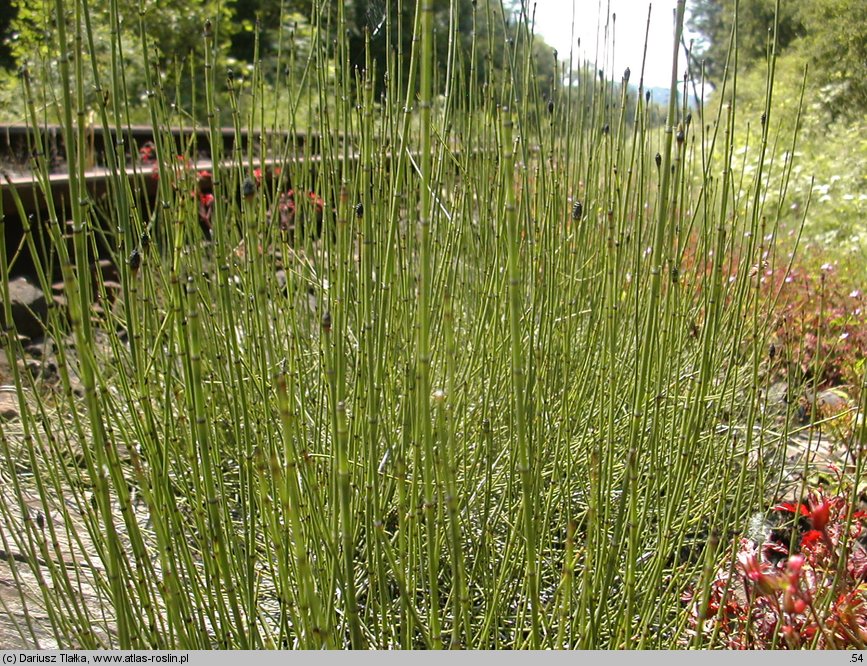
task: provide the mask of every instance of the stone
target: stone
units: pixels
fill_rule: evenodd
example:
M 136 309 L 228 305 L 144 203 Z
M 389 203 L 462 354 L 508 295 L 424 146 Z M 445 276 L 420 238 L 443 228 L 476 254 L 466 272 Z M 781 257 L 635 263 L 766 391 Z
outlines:
M 37 359 L 41 359 L 48 356 L 54 352 L 54 345 L 52 340 L 49 336 L 44 338 L 32 339 L 29 344 L 25 345 L 24 348 L 25 353 L 31 357 Z
M 276 281 L 278 289 L 280 292 L 285 294 L 287 290 L 288 282 L 286 271 L 282 269 L 276 271 L 275 276 Z
M 12 313 L 12 322 L 18 334 L 33 339 L 42 337 L 45 331 L 44 326 L 47 320 L 48 304 L 44 294 L 40 289 L 26 280 L 26 278 L 21 277 L 9 280 L 9 295 Z M 3 324 L 9 325 L 8 321 Z
M 5 421 L 9 421 L 18 418 L 19 412 L 18 398 L 15 392 L 4 391 L 0 391 L 0 420 Z
M 762 405 L 763 409 L 767 415 L 773 418 L 784 418 L 791 408 L 790 403 L 791 403 L 788 382 L 782 381 L 773 384 L 767 388 Z
M 848 410 L 853 404 L 852 400 L 843 388 L 837 387 L 822 390 L 815 394 L 812 390 L 807 389 L 799 403 L 799 415 L 804 423 L 809 423 L 813 411 L 813 402 L 815 398 L 816 419 L 821 420 L 836 416 Z

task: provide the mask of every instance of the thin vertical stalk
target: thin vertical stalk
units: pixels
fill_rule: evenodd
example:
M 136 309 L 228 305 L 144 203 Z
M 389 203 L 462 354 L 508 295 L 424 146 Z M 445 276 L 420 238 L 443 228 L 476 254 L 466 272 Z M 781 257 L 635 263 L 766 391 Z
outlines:
M 430 408 L 431 392 L 430 372 L 431 364 L 431 296 L 432 286 L 431 225 L 432 203 L 432 144 L 433 130 L 432 109 L 434 68 L 433 51 L 433 0 L 422 0 L 420 26 L 421 45 L 419 101 L 421 142 L 420 153 L 420 180 L 418 254 L 418 314 L 415 367 L 417 387 L 416 437 L 423 456 L 423 502 L 425 509 L 428 579 L 428 592 L 430 599 L 429 619 L 431 627 L 431 637 L 434 647 L 441 647 L 441 613 L 439 601 L 439 546 L 437 533 L 434 456 L 434 447 Z
M 525 370 L 523 355 L 523 339 L 521 321 L 523 314 L 523 282 L 520 261 L 521 239 L 519 229 L 514 185 L 515 169 L 511 110 L 506 106 L 501 109 L 501 148 L 503 152 L 501 159 L 501 183 L 506 195 L 505 217 L 507 252 L 508 310 L 512 391 L 511 404 L 516 426 L 515 440 L 518 473 L 520 477 L 522 500 L 522 519 L 525 553 L 525 581 L 527 588 L 531 617 L 530 647 L 537 650 L 540 645 L 541 610 L 540 606 L 535 519 L 535 497 L 532 479 L 533 473 L 526 419 Z
M 123 648 L 130 647 L 133 630 L 128 613 L 132 605 L 122 581 L 124 557 L 113 518 L 108 474 L 111 470 L 109 463 L 110 443 L 107 438 L 97 393 L 95 360 L 93 356 L 90 316 L 91 294 L 88 267 L 88 238 L 87 195 L 84 185 L 84 126 L 83 81 L 81 75 L 81 62 L 84 55 L 79 48 L 70 53 L 66 24 L 66 12 L 63 0 L 55 0 L 55 22 L 61 52 L 59 57 L 62 85 L 62 125 L 67 148 L 71 153 L 69 175 L 75 269 L 70 265 L 64 275 L 70 307 L 70 315 L 80 361 L 80 369 L 90 423 L 93 448 L 98 465 L 95 481 L 109 547 L 109 557 L 106 564 L 114 602 L 117 611 L 118 643 Z M 74 15 L 76 33 L 80 40 L 80 5 L 76 3 Z M 70 61 L 76 65 L 76 77 L 72 76 L 69 70 Z M 73 109 L 77 111 L 78 123 L 73 124 Z M 73 89 L 77 92 L 75 103 L 71 93 Z

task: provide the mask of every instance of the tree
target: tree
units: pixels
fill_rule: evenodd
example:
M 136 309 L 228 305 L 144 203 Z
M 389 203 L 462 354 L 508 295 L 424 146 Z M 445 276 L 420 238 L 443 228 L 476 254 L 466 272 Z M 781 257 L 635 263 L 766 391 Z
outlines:
M 86 59 L 93 58 L 104 77 L 108 76 L 112 55 L 112 44 L 115 39 L 122 62 L 127 95 L 130 100 L 144 99 L 146 85 L 146 68 L 157 68 L 164 74 L 170 72 L 175 64 L 184 65 L 177 68 L 183 78 L 182 84 L 176 88 L 184 95 L 189 95 L 192 88 L 189 61 L 193 58 L 195 77 L 202 78 L 205 46 L 203 27 L 208 19 L 219 28 L 217 53 L 224 53 L 236 29 L 228 9 L 218 0 L 146 0 L 143 4 L 146 13 L 140 15 L 138 0 L 118 0 L 118 26 L 113 25 L 110 0 L 89 0 L 88 7 L 94 42 L 93 54 L 89 52 L 87 37 L 83 38 Z M 10 36 L 8 43 L 11 65 L 28 65 L 38 95 L 39 89 L 60 85 L 56 53 L 60 51 L 54 6 L 47 0 L 11 0 L 15 13 L 10 22 Z M 70 49 L 76 32 L 74 0 L 67 0 L 63 17 Z M 90 64 L 84 67 L 86 102 L 91 105 L 95 94 Z M 140 18 L 143 22 L 149 49 L 147 55 L 141 51 Z M 6 80 L 7 95 L 12 91 L 11 103 L 21 102 L 15 95 L 17 83 Z M 200 80 L 196 86 L 202 91 Z M 102 84 L 108 85 L 107 77 Z
M 13 37 L 13 23 L 17 15 L 17 7 L 10 2 L 5 2 L 0 5 L 0 68 L 5 69 L 11 69 L 15 63 L 10 43 Z
M 462 69 L 462 80 L 468 81 L 471 64 L 468 57 L 475 39 L 477 60 L 475 70 L 477 83 L 496 83 L 507 70 L 511 44 L 518 50 L 517 62 L 523 61 L 522 51 L 527 47 L 527 34 L 517 38 L 520 3 L 506 2 L 503 6 L 499 0 L 455 0 L 454 5 L 448 0 L 434 0 L 435 48 L 438 64 L 438 80 L 444 80 L 447 66 L 448 40 L 451 28 L 457 41 L 458 54 L 457 63 Z M 370 34 L 371 58 L 376 65 L 376 88 L 378 93 L 384 92 L 385 73 L 393 77 L 396 73 L 388 71 L 390 59 L 406 73 L 409 64 L 412 46 L 412 29 L 416 3 L 408 0 L 401 3 L 402 13 L 397 15 L 398 2 L 382 0 L 378 2 L 355 2 L 348 8 L 350 65 L 363 67 L 365 60 L 365 39 Z M 533 62 L 536 81 L 544 95 L 549 95 L 555 76 L 552 50 L 538 34 L 533 39 Z M 387 18 L 392 22 L 388 40 L 385 22 Z M 515 77 L 520 81 L 522 72 L 516 72 Z
M 736 0 L 692 0 L 688 27 L 700 35 L 695 51 L 696 58 L 704 62 L 706 72 L 711 81 L 718 83 L 722 80 L 725 68 L 735 16 Z M 737 44 L 739 65 L 750 66 L 765 59 L 773 33 L 775 8 L 775 0 L 738 0 L 737 5 Z M 777 35 L 777 48 L 782 51 L 804 34 L 804 27 L 798 11 L 798 3 L 781 2 Z
M 194 89 L 202 100 L 205 50 L 203 26 L 210 20 L 217 36 L 214 73 L 218 88 L 226 82 L 227 70 L 231 58 L 242 66 L 253 62 L 258 38 L 260 62 L 266 83 L 278 84 L 278 66 L 285 71 L 287 46 L 292 42 L 297 66 L 308 52 L 312 36 L 317 29 L 323 58 L 337 58 L 337 1 L 287 0 L 143 0 L 144 16 L 139 15 L 139 0 L 117 0 L 119 25 L 114 27 L 110 11 L 112 0 L 88 0 L 95 52 L 85 56 L 94 58 L 100 71 L 110 72 L 113 42 L 119 41 L 127 96 L 130 100 L 144 100 L 147 74 L 161 73 L 165 94 L 180 107 L 201 117 L 203 109 L 189 109 Z M 446 79 L 450 35 L 457 41 L 453 66 L 460 68 L 453 81 L 466 82 L 472 67 L 478 82 L 497 86 L 508 69 L 511 56 L 522 62 L 524 49 L 530 48 L 528 35 L 520 26 L 520 3 L 515 0 L 434 0 L 435 45 L 438 82 Z M 353 85 L 355 68 L 363 69 L 368 59 L 374 64 L 376 97 L 386 92 L 386 80 L 398 86 L 391 91 L 404 97 L 413 43 L 413 27 L 417 0 L 344 0 L 347 53 Z M 12 67 L 28 62 L 38 86 L 58 86 L 57 57 L 59 50 L 52 0 L 7 0 L 0 12 L 0 38 L 7 20 L 7 59 L 0 49 L 0 66 Z M 532 41 L 534 81 L 544 97 L 549 97 L 557 77 L 551 50 L 538 35 Z M 7 75 L 4 95 L 8 113 L 21 102 L 17 84 Z M 73 9 L 80 0 L 65 0 L 64 18 L 69 41 L 75 34 Z M 85 67 L 85 90 L 91 104 L 95 94 L 89 67 Z M 142 53 L 140 33 L 142 20 L 149 50 Z M 523 72 L 514 72 L 520 96 Z M 474 39 L 476 47 L 474 64 L 468 58 Z M 283 44 L 283 62 L 276 62 L 279 44 Z M 180 77 L 180 85 L 175 85 L 174 74 Z M 177 90 L 180 99 L 171 99 Z
M 778 53 L 784 57 L 788 55 L 804 58 L 811 64 L 812 77 L 831 116 L 862 114 L 867 101 L 867 4 L 862 0 L 800 0 L 781 3 L 777 41 Z M 698 57 L 705 61 L 705 69 L 712 81 L 719 82 L 723 75 L 734 17 L 735 0 L 692 0 L 690 27 L 702 36 L 697 48 Z M 738 0 L 737 41 L 739 63 L 749 68 L 764 59 L 774 23 L 775 0 Z
M 840 115 L 859 114 L 862 118 L 867 104 L 867 4 L 861 0 L 806 0 L 800 4 L 800 17 L 805 27 L 805 35 L 800 46 L 813 65 L 815 78 L 826 98 L 826 104 L 833 118 Z
M 258 34 L 261 55 L 266 55 L 272 49 L 276 51 L 280 33 L 285 28 L 285 22 L 288 18 L 300 15 L 309 20 L 313 11 L 313 0 L 250 0 L 232 0 L 228 6 L 234 28 L 232 34 L 229 56 L 239 61 L 250 62 L 254 60 L 256 39 Z

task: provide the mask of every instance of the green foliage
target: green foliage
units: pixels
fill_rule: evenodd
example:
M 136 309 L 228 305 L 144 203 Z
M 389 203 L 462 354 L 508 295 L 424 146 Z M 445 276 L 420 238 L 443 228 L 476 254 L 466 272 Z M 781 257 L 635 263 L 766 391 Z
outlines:
M 231 17 L 233 27 L 229 49 L 229 57 L 239 61 L 253 62 L 257 35 L 260 40 L 260 49 L 277 51 L 281 34 L 298 28 L 298 22 L 308 22 L 313 10 L 313 0 L 230 0 L 227 9 Z
M 529 34 L 520 27 L 520 10 L 504 8 L 499 0 L 457 0 L 452 8 L 448 0 L 434 1 L 434 47 L 438 55 L 437 90 L 442 94 L 447 76 L 446 55 L 449 51 L 449 41 L 453 38 L 457 50 L 459 75 L 467 83 L 472 70 L 477 83 L 501 89 L 503 80 L 512 76 L 509 71 L 513 62 L 526 63 L 525 53 L 532 50 L 533 83 L 539 83 L 542 94 L 548 97 L 555 75 L 551 49 L 540 36 L 534 36 L 530 45 Z M 371 59 L 375 64 L 377 73 L 375 87 L 378 93 L 385 92 L 384 81 L 387 75 L 396 76 L 394 68 L 399 66 L 404 73 L 408 71 L 412 42 L 412 27 L 416 2 L 355 2 L 348 7 L 350 67 L 364 67 L 365 40 L 369 38 Z M 518 88 L 523 89 L 522 72 L 516 72 L 514 76 Z M 474 43 L 475 62 L 470 61 Z M 511 51 L 507 48 L 510 42 L 515 46 Z
M 785 131 L 799 130 L 798 141 L 790 158 L 792 173 L 786 193 L 790 201 L 777 212 L 793 242 L 803 221 L 801 243 L 807 250 L 802 259 L 808 271 L 833 259 L 854 283 L 862 283 L 867 275 L 867 139 L 863 110 L 867 100 L 867 4 L 853 0 L 806 0 L 797 4 L 781 2 L 782 20 L 789 28 L 780 34 L 791 35 L 790 27 L 796 22 L 798 38 L 781 41 L 781 53 L 776 62 L 773 125 Z M 756 171 L 756 151 L 760 138 L 760 118 L 764 108 L 767 68 L 762 58 L 753 57 L 742 70 L 737 87 L 739 112 L 749 120 L 751 129 L 738 129 L 736 159 Z M 720 75 L 714 64 L 724 57 L 728 44 L 725 10 L 734 3 L 693 3 L 693 25 L 712 41 L 704 53 L 710 58 L 710 72 Z M 764 38 L 765 28 L 747 20 L 739 23 L 739 63 L 744 64 L 744 55 Z M 770 186 L 769 204 L 779 203 L 782 192 L 779 182 Z M 754 17 L 757 2 L 741 2 L 741 16 Z M 804 113 L 797 115 L 802 87 L 804 91 Z M 769 0 L 759 4 L 772 14 L 774 3 Z
M 4 68 L 9 69 L 13 67 L 15 61 L 11 51 L 10 42 L 13 32 L 13 22 L 17 14 L 17 7 L 11 2 L 0 3 L 0 69 Z
M 43 0 L 39 2 L 16 2 L 17 14 L 13 22 L 13 38 L 8 41 L 13 60 L 19 67 L 27 69 L 33 77 L 35 96 L 41 108 L 46 109 L 54 106 L 61 86 L 59 62 L 51 55 L 60 50 L 53 0 Z M 144 92 L 145 59 L 141 56 L 134 24 L 123 22 L 117 31 L 119 51 L 118 58 L 123 68 L 128 94 L 133 100 Z M 112 22 L 109 15 L 107 0 L 100 0 L 90 14 L 94 48 L 92 52 L 89 48 L 83 20 L 81 24 L 81 50 L 96 63 L 98 68 L 106 74 L 109 70 L 112 58 L 111 46 Z M 21 123 L 25 118 L 22 90 L 17 78 L 10 72 L 2 82 L 0 99 L 3 103 L 2 119 Z M 84 68 L 84 91 L 87 110 L 93 110 L 96 97 L 94 80 L 90 68 Z M 69 51 L 73 52 L 77 48 L 75 19 L 72 11 L 66 10 L 64 17 Z M 56 122 L 56 118 L 51 117 L 51 122 Z
M 230 68 L 240 90 L 243 77 L 256 66 L 266 85 L 265 104 L 285 119 L 287 111 L 281 84 L 311 85 L 301 77 L 315 43 L 334 63 L 333 72 L 343 71 L 336 51 L 337 15 L 336 4 L 294 0 L 221 3 L 217 0 L 146 0 L 140 24 L 138 1 L 118 0 L 117 34 L 124 74 L 125 94 L 133 119 L 148 120 L 144 110 L 147 69 L 170 102 L 203 121 L 205 111 L 191 107 L 194 98 L 201 103 L 204 93 L 204 41 L 202 32 L 205 21 L 211 20 L 218 33 L 214 51 L 218 94 Z M 438 0 L 434 2 L 434 49 L 437 54 L 436 91 L 443 94 L 448 72 L 447 64 L 450 48 L 455 52 L 456 79 L 465 88 L 470 76 L 498 91 L 504 80 L 514 78 L 518 96 L 528 82 L 532 95 L 537 89 L 547 99 L 558 80 L 552 52 L 543 39 L 518 28 L 520 13 L 513 9 L 503 9 L 499 0 Z M 348 70 L 353 86 L 355 72 L 366 68 L 365 48 L 369 41 L 369 59 L 375 72 L 374 88 L 377 100 L 386 90 L 386 81 L 391 79 L 399 96 L 404 97 L 409 70 L 416 2 L 358 1 L 345 4 Z M 37 77 L 45 105 L 49 105 L 59 83 L 56 63 L 48 60 L 46 55 L 57 47 L 53 0 L 16 1 L 0 14 L 0 37 L 7 20 L 8 65 L 29 65 L 31 70 L 47 74 Z M 100 70 L 108 72 L 111 62 L 112 0 L 90 0 L 89 7 L 95 47 L 92 55 Z M 0 100 L 5 120 L 23 120 L 20 85 L 11 73 L 0 75 Z M 513 62 L 522 63 L 530 49 L 533 55 L 529 81 L 521 72 L 509 73 Z M 92 111 L 95 95 L 92 79 L 85 83 L 87 106 Z M 65 18 L 70 41 L 75 33 L 73 12 L 67 10 Z M 142 27 L 148 40 L 147 56 L 140 48 Z M 230 102 L 222 97 L 218 107 L 227 108 Z
M 811 0 L 799 3 L 799 15 L 805 27 L 805 35 L 800 46 L 815 68 L 816 82 L 828 98 L 826 106 L 834 117 L 843 116 L 864 117 L 864 110 L 867 105 L 867 4 L 861 0 Z
M 735 16 L 735 8 L 737 4 L 737 44 L 739 65 L 748 67 L 764 60 L 768 51 L 774 23 L 775 0 L 692 0 L 689 27 L 702 36 L 696 48 L 696 58 L 704 61 L 706 72 L 711 81 L 719 82 L 723 79 Z M 782 2 L 777 37 L 778 48 L 784 49 L 794 42 L 804 31 L 797 8 L 798 3 Z
M 83 8 L 78 27 L 71 3 L 65 3 L 64 22 L 70 51 L 79 47 L 106 78 L 111 70 L 113 58 L 123 71 L 126 101 L 134 108 L 144 103 L 146 91 L 146 69 L 170 86 L 167 96 L 172 97 L 174 90 L 180 91 L 180 102 L 188 102 L 193 88 L 201 89 L 205 45 L 201 30 L 208 19 L 219 29 L 219 46 L 225 47 L 234 29 L 226 11 L 217 0 L 200 0 L 190 3 L 179 0 L 149 0 L 143 3 L 144 13 L 140 13 L 139 2 L 116 2 L 117 16 L 112 15 L 114 0 L 91 0 L 88 5 L 94 48 L 90 51 Z M 19 66 L 26 66 L 35 76 L 36 93 L 49 108 L 60 85 L 58 64 L 49 55 L 59 49 L 53 0 L 34 2 L 16 0 L 17 14 L 12 23 L 14 37 L 8 41 L 12 57 Z M 4 117 L 21 122 L 24 116 L 19 83 L 8 75 L 0 91 L 0 98 L 6 103 Z M 97 96 L 90 66 L 85 68 L 84 92 L 87 110 L 92 112 Z M 141 31 L 143 27 L 149 48 L 146 56 L 141 47 Z M 112 52 L 112 33 L 118 35 Z M 79 29 L 81 37 L 80 47 L 76 39 Z M 179 81 L 173 90 L 170 83 Z
M 856 279 L 864 280 L 867 260 L 867 142 L 867 121 L 848 123 L 837 122 L 829 127 L 819 123 L 806 123 L 800 148 L 796 155 L 797 160 L 791 193 L 795 213 L 802 211 L 812 188 L 812 195 L 804 231 L 807 243 L 827 257 L 829 253 L 856 272 Z
M 834 118 L 830 110 L 834 99 L 834 91 L 823 85 L 809 71 L 810 59 L 803 50 L 795 48 L 778 59 L 775 72 L 774 111 L 770 120 L 775 130 L 790 133 L 798 129 L 798 139 L 793 153 L 787 156 L 793 174 L 784 193 L 779 180 L 769 188 L 768 204 L 779 204 L 781 195 L 785 193 L 789 202 L 778 211 L 785 228 L 795 239 L 795 231 L 803 225 L 802 243 L 810 250 L 805 259 L 816 266 L 827 261 L 829 252 L 857 275 L 863 276 L 867 249 L 867 156 L 867 122 L 863 119 Z M 756 169 L 767 74 L 764 67 L 754 67 L 739 78 L 737 87 L 739 112 L 749 122 L 736 131 L 735 161 L 754 173 Z M 715 99 L 707 112 L 712 116 L 721 100 Z M 799 116 L 799 104 L 803 87 L 804 107 Z
M 215 22 L 221 17 L 227 20 L 231 16 L 218 0 L 196 0 L 192 2 L 181 0 L 144 0 L 140 8 L 139 2 L 128 0 L 91 0 L 88 4 L 91 20 L 97 33 L 99 49 L 107 49 L 110 42 L 105 33 L 112 28 L 112 6 L 116 1 L 118 28 L 130 52 L 137 52 L 141 17 L 151 46 L 157 50 L 157 57 L 163 66 L 170 60 L 181 59 L 191 53 L 201 52 L 201 32 L 205 21 L 209 19 Z M 54 46 L 56 36 L 54 0 L 12 0 L 18 14 L 12 22 L 15 34 L 8 42 L 18 65 L 32 59 L 35 53 L 45 53 Z M 73 26 L 72 3 L 65 3 L 65 20 L 71 37 Z M 230 36 L 236 31 L 228 20 L 222 28 Z M 145 14 L 139 14 L 142 7 Z
M 487 25 L 502 21 L 501 44 L 477 34 L 469 56 L 440 48 L 433 11 L 412 43 L 419 76 L 419 104 L 390 95 L 375 104 L 371 80 L 358 78 L 343 34 L 333 46 L 318 15 L 307 81 L 291 80 L 321 105 L 310 124 L 321 140 L 315 164 L 287 158 L 279 147 L 263 151 L 281 177 L 266 179 L 236 152 L 214 166 L 208 196 L 211 241 L 202 243 L 196 170 L 160 154 L 158 215 L 129 204 L 138 186 L 117 173 L 100 203 L 119 232 L 106 230 L 123 290 L 111 307 L 100 270 L 91 279 L 87 254 L 101 230 L 93 199 L 75 190 L 70 198 L 74 263 L 56 210 L 24 239 L 33 257 L 47 246 L 63 274 L 66 309 L 50 308 L 47 330 L 65 355 L 71 329 L 75 350 L 56 364 L 61 383 L 48 397 L 32 373 L 17 371 L 22 344 L 13 326 L 1 336 L 18 398 L 19 428 L 0 427 L 0 511 L 8 566 L 40 581 L 36 603 L 55 643 L 64 647 L 214 648 L 429 647 L 672 648 L 683 644 L 687 614 L 682 593 L 698 578 L 710 581 L 725 545 L 767 489 L 762 470 L 746 466 L 764 452 L 758 371 L 766 350 L 763 325 L 769 315 L 748 270 L 774 249 L 757 243 L 769 230 L 759 212 L 767 184 L 729 208 L 740 173 L 700 146 L 735 138 L 686 119 L 676 134 L 654 124 L 642 98 L 630 101 L 631 125 L 616 106 L 617 85 L 584 66 L 579 85 L 542 100 L 555 60 L 539 41 L 535 58 L 525 29 L 484 6 Z M 146 99 L 162 148 L 177 117 L 162 86 Z M 311 190 L 324 199 L 321 227 L 300 222 Z M 229 105 L 231 126 L 257 128 L 259 118 Z M 38 187 L 51 196 L 45 152 L 37 149 Z M 221 132 L 216 96 L 208 90 L 209 131 Z M 0 294 L 9 290 L 5 250 L 0 247 Z M 18 622 L 21 642 L 35 642 L 37 626 Z M 295 227 L 283 226 L 291 186 Z M 74 139 L 75 109 L 65 107 L 67 134 Z M 39 273 L 43 291 L 51 290 L 51 275 Z M 112 100 L 126 94 L 112 77 Z M 263 88 L 251 85 L 255 110 Z M 665 127 L 677 124 L 672 103 Z M 56 533 L 70 545 L 53 547 Z
M 781 2 L 777 40 L 778 54 L 789 56 L 797 53 L 809 61 L 816 85 L 827 99 L 827 108 L 833 117 L 859 117 L 867 103 L 867 5 L 861 0 L 802 0 L 798 2 Z M 704 60 L 707 74 L 714 83 L 722 81 L 737 4 L 737 40 L 739 65 L 748 70 L 764 61 L 768 52 L 774 21 L 775 0 L 693 0 L 690 27 L 702 36 L 696 51 L 698 58 Z

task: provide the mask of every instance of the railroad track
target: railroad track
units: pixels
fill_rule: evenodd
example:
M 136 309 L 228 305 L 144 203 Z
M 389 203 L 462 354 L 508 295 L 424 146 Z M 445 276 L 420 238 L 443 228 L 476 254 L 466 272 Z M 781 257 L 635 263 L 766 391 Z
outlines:
M 35 129 L 25 125 L 0 125 L 0 207 L 4 220 L 7 252 L 11 254 L 20 246 L 24 233 L 18 201 L 26 216 L 38 219 L 46 217 L 49 200 L 45 191 L 50 188 L 58 220 L 69 215 L 71 191 L 67 163 L 68 153 L 60 125 L 49 125 Z M 85 130 L 85 154 L 86 170 L 82 175 L 82 184 L 91 202 L 98 202 L 121 177 L 130 181 L 130 189 L 146 209 L 153 209 L 159 188 L 158 169 L 152 127 L 135 126 L 120 130 L 112 129 L 106 132 L 96 126 Z M 321 141 L 318 135 L 274 131 L 236 132 L 234 128 L 223 128 L 217 133 L 221 142 L 218 153 L 230 159 L 220 160 L 221 167 L 259 167 L 266 176 L 275 173 L 278 165 L 308 165 L 314 173 L 321 160 Z M 160 132 L 164 150 L 171 155 L 162 161 L 175 167 L 177 156 L 185 156 L 181 168 L 214 172 L 216 166 L 212 158 L 211 132 L 206 129 L 172 128 Z M 37 133 L 44 153 L 40 159 L 47 161 L 49 174 L 47 181 L 30 170 Z M 34 262 L 42 259 L 22 255 L 13 270 L 16 275 L 33 276 Z M 117 150 L 121 164 L 113 171 L 108 166 L 108 150 Z M 280 159 L 258 157 L 264 155 L 281 155 Z
M 3 215 L 7 253 L 14 253 L 22 244 L 24 232 L 18 205 L 19 200 L 25 216 L 38 220 L 46 217 L 48 202 L 45 191 L 50 188 L 57 218 L 65 221 L 71 206 L 70 178 L 66 169 L 67 152 L 61 127 L 56 125 L 34 128 L 19 124 L 0 126 L 0 209 Z M 106 132 L 96 126 L 85 129 L 85 171 L 81 178 L 90 202 L 98 202 L 121 177 L 130 181 L 130 189 L 144 210 L 154 210 L 160 179 L 152 177 L 157 166 L 152 127 L 135 126 Z M 322 161 L 322 141 L 320 135 L 279 131 L 237 131 L 233 128 L 224 128 L 217 132 L 221 140 L 220 155 L 232 157 L 220 162 L 221 168 L 259 167 L 264 181 L 279 173 L 277 167 L 293 166 L 292 172 L 296 177 L 306 166 L 310 171 L 310 182 L 315 182 L 315 173 Z M 173 128 L 160 131 L 163 149 L 169 154 L 162 162 L 175 168 L 178 156 L 184 156 L 183 168 L 199 172 L 216 170 L 212 159 L 211 132 L 205 129 Z M 45 154 L 39 157 L 48 162 L 48 181 L 30 171 L 36 133 L 40 135 L 40 143 Z M 34 276 L 34 262 L 45 259 L 21 254 L 13 271 L 17 275 Z M 113 171 L 107 167 L 107 152 L 119 148 L 123 164 Z M 343 160 L 343 138 L 339 138 L 336 146 Z M 461 152 L 459 147 L 451 147 L 453 156 Z M 353 154 L 347 158 L 354 161 L 358 156 Z M 287 187 L 292 183 L 282 182 L 280 186 Z
M 0 167 L 5 172 L 0 187 L 3 215 L 17 218 L 17 209 L 11 190 L 17 191 L 27 215 L 46 211 L 46 202 L 30 169 L 34 140 L 34 132 L 38 131 L 49 167 L 49 181 L 54 201 L 61 206 L 69 195 L 69 180 L 66 168 L 67 152 L 60 127 L 55 125 L 35 129 L 22 125 L 0 125 Z M 120 142 L 125 158 L 119 172 L 130 179 L 151 173 L 154 161 L 141 160 L 141 151 L 153 145 L 154 139 L 151 127 L 135 126 L 119 131 L 112 129 L 107 133 L 100 128 L 88 128 L 85 133 L 87 170 L 84 174 L 84 184 L 91 197 L 100 197 L 107 191 L 108 183 L 115 175 L 108 169 L 107 151 Z M 222 142 L 221 154 L 226 156 L 267 155 L 287 155 L 287 161 L 317 161 L 322 146 L 318 135 L 282 132 L 235 132 L 234 128 L 223 128 L 219 133 Z M 172 160 L 178 155 L 188 155 L 192 147 L 194 154 L 190 167 L 213 170 L 211 133 L 204 129 L 173 128 L 162 133 L 164 137 L 172 136 Z M 156 196 L 156 181 L 145 179 L 141 186 L 150 197 Z M 261 160 L 270 164 L 275 160 Z
M 0 125 L 0 163 L 17 163 L 27 171 L 34 135 L 38 132 L 47 151 L 49 159 L 57 166 L 65 162 L 67 152 L 61 127 L 57 125 L 48 125 L 37 128 L 22 124 Z M 318 153 L 320 148 L 320 136 L 269 130 L 251 132 L 243 129 L 239 134 L 231 126 L 217 131 L 221 138 L 223 154 L 231 154 L 237 148 L 245 152 L 250 148 L 252 142 L 256 148 L 272 151 L 281 147 L 287 140 L 300 150 L 309 145 L 310 153 Z M 136 155 L 140 147 L 155 140 L 151 126 L 132 126 L 122 129 L 110 128 L 107 134 L 101 127 L 86 127 L 85 138 L 88 148 L 97 162 L 104 164 L 107 147 L 122 142 L 128 157 Z M 175 127 L 161 130 L 161 137 L 172 136 L 176 153 L 184 153 L 192 140 L 200 154 L 208 155 L 212 154 L 210 129 Z

